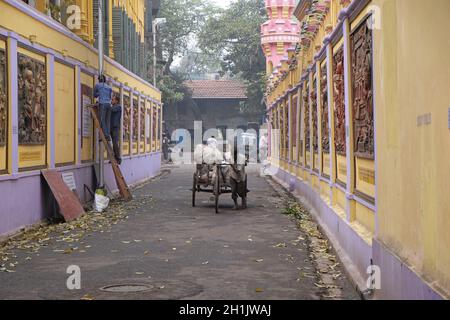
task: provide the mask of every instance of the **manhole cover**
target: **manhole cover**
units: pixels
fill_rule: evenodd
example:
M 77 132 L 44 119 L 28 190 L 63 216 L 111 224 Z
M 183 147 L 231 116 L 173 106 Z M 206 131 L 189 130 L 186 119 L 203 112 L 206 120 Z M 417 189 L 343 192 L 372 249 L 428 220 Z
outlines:
M 153 286 L 142 284 L 126 284 L 122 285 L 114 285 L 108 286 L 101 288 L 102 291 L 116 293 L 128 293 L 145 292 L 150 290 L 153 289 Z

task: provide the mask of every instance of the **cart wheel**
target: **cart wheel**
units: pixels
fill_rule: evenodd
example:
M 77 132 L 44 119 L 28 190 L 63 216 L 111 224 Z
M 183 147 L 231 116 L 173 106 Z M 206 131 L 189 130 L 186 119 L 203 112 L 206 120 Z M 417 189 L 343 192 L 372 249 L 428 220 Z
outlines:
M 245 193 L 245 198 L 247 198 L 248 190 L 247 186 L 248 178 L 247 180 L 247 175 L 246 173 L 245 180 L 245 191 L 244 195 Z
M 192 197 L 192 206 L 195 207 L 196 205 L 196 198 L 197 182 L 197 175 L 198 174 L 194 173 L 193 180 Z
M 215 210 L 216 214 L 219 213 L 219 205 L 220 187 L 220 181 L 219 176 L 220 175 L 216 174 L 216 178 L 215 180 L 214 187 L 215 205 Z

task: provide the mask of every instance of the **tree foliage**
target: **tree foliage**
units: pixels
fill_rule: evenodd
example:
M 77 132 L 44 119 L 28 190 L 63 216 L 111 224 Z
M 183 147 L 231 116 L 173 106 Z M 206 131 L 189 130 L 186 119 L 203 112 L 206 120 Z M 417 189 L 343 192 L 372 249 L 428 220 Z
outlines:
M 180 101 L 185 97 L 186 91 L 183 85 L 185 74 L 177 73 L 172 71 L 172 66 L 176 58 L 183 56 L 188 52 L 190 44 L 206 22 L 208 15 L 214 13 L 216 9 L 209 1 L 201 0 L 161 0 L 161 6 L 160 17 L 166 18 L 166 23 L 160 30 L 158 34 L 158 44 L 161 48 L 162 56 L 158 65 L 160 72 L 158 72 L 158 86 L 162 91 L 164 103 L 174 103 Z
M 210 15 L 201 29 L 198 37 L 199 41 L 199 47 L 207 53 L 213 54 L 219 56 L 221 60 L 222 71 L 241 78 L 247 85 L 247 93 L 248 99 L 242 106 L 243 111 L 247 113 L 262 113 L 264 109 L 262 102 L 265 83 L 265 58 L 260 43 L 260 25 L 266 21 L 267 17 L 265 9 L 264 0 L 236 0 L 230 4 L 229 8 L 222 10 Z

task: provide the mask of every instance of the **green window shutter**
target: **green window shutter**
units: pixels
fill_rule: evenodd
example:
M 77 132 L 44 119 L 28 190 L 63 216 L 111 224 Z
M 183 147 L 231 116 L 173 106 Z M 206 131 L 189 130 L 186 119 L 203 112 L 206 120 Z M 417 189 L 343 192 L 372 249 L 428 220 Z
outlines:
M 112 21 L 113 29 L 114 52 L 114 53 L 116 61 L 123 65 L 123 48 L 124 44 L 123 29 L 123 16 L 122 9 L 120 8 L 115 7 L 114 6 L 113 11 Z

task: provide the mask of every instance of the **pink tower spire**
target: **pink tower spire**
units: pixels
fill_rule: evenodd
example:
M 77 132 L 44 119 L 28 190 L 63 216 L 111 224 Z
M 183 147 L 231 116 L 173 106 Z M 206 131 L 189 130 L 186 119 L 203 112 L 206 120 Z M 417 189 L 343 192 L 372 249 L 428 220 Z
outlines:
M 300 26 L 292 20 L 293 13 L 296 5 L 294 0 L 265 0 L 266 9 L 269 17 L 269 21 L 265 22 L 261 27 L 262 46 L 265 53 L 267 63 L 266 65 L 267 75 L 270 76 L 274 70 L 276 68 L 280 66 L 283 59 L 287 59 L 287 50 L 295 46 L 299 39 Z

